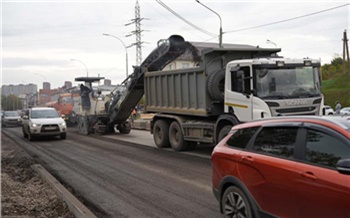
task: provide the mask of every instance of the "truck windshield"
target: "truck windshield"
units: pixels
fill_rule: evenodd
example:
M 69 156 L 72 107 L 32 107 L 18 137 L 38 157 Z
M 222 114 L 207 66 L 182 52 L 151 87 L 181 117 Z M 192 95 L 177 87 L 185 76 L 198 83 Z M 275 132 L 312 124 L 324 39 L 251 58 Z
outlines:
M 73 104 L 74 103 L 72 98 L 70 97 L 63 97 L 62 100 L 63 103 L 66 104 Z
M 303 66 L 305 67 L 285 68 L 255 68 L 256 86 L 256 93 L 258 97 L 265 99 L 270 99 L 293 98 L 312 97 L 319 96 L 321 93 L 320 89 L 319 72 L 318 68 L 309 67 Z

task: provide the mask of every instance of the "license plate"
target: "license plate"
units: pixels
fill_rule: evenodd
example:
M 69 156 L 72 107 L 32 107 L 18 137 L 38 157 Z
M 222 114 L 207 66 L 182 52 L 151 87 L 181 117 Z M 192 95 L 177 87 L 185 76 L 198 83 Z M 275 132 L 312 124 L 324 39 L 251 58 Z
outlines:
M 45 130 L 55 130 L 57 128 L 55 127 L 45 127 Z

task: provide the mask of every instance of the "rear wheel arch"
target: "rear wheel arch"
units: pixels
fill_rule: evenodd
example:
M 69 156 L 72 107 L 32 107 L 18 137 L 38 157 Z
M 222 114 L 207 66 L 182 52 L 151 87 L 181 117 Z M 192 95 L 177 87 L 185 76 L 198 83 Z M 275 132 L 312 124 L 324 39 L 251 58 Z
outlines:
M 228 177 L 224 177 L 220 183 L 218 196 L 219 198 L 220 209 L 221 213 L 223 212 L 222 209 L 222 198 L 225 192 L 228 188 L 233 186 L 238 188 L 246 195 L 251 206 L 253 217 L 259 217 L 258 211 L 261 209 L 249 191 L 246 187 L 238 178 L 231 176 L 226 176 Z

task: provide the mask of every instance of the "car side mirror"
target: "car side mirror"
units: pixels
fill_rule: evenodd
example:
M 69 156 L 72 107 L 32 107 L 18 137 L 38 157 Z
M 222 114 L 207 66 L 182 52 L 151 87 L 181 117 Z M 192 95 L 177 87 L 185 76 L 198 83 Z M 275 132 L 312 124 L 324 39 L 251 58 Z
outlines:
M 22 119 L 23 118 L 24 119 L 28 119 L 28 115 L 23 115 Z
M 341 159 L 343 160 L 339 160 L 336 165 L 336 167 L 338 171 L 339 172 L 343 174 L 345 174 L 350 175 L 350 159 Z

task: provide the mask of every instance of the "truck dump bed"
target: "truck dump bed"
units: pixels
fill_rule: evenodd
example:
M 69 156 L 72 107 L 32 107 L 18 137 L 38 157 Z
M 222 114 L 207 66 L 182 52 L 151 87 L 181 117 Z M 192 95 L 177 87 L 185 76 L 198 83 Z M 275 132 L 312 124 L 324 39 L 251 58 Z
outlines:
M 224 93 L 225 67 L 229 61 L 240 59 L 248 59 L 271 56 L 281 49 L 267 49 L 250 46 L 246 48 L 214 48 L 202 50 L 201 59 L 197 66 L 199 67 L 176 70 L 145 72 L 145 91 L 146 99 L 145 108 L 147 112 L 158 113 L 163 113 L 183 115 L 192 115 L 205 117 L 218 116 L 224 112 L 224 105 L 223 100 Z

